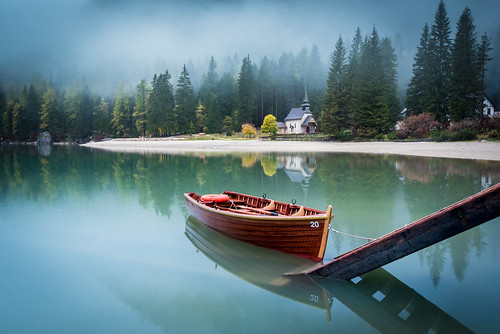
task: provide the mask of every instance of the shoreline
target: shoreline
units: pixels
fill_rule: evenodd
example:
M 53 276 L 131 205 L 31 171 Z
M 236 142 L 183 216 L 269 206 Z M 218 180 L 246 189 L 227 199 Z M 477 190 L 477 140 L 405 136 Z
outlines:
M 477 141 L 473 142 L 318 142 L 296 141 L 270 141 L 248 140 L 189 140 L 170 138 L 154 138 L 150 139 L 136 138 L 116 139 L 98 142 L 90 142 L 79 146 L 118 152 L 143 153 L 181 153 L 224 152 L 229 153 L 233 152 L 288 153 L 300 152 L 329 153 L 356 153 L 402 155 L 429 157 L 448 158 L 481 160 L 500 161 L 500 142 Z

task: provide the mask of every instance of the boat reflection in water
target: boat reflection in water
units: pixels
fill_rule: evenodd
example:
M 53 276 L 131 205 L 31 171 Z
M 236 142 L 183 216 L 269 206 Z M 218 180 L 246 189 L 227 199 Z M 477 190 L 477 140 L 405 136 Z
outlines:
M 349 281 L 342 281 L 313 278 L 300 274 L 320 264 L 314 261 L 304 258 L 256 246 L 236 240 L 216 232 L 200 222 L 191 215 L 186 222 L 186 235 L 196 248 L 221 267 L 238 277 L 254 285 L 286 298 L 324 310 L 327 316 L 327 320 L 331 321 L 330 311 L 334 297 L 381 333 L 410 333 L 415 332 L 432 333 L 473 333 L 469 329 L 385 270 L 380 268 Z
M 250 283 L 274 293 L 299 302 L 325 310 L 330 321 L 330 309 L 332 300 L 326 290 L 304 275 L 286 275 L 290 272 L 301 271 L 318 265 L 317 261 L 249 244 L 223 235 L 201 223 L 191 215 L 186 222 L 186 235 L 193 245 L 219 266 Z

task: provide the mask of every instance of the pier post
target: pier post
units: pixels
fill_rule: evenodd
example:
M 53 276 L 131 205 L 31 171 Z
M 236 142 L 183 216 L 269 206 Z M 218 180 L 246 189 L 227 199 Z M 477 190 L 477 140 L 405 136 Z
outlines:
M 500 216 L 500 183 L 485 190 L 453 204 L 432 214 L 394 231 L 371 242 L 339 256 L 332 261 L 318 268 L 307 273 L 307 275 L 316 276 L 333 279 L 348 280 L 389 263 L 486 222 Z

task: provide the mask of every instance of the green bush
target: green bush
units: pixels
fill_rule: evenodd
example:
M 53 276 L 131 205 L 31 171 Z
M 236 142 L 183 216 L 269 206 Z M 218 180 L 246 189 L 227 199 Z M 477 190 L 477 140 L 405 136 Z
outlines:
M 477 134 L 478 134 L 477 130 L 467 129 L 464 128 L 456 132 L 451 133 L 450 138 L 453 141 L 466 141 L 473 140 L 477 139 Z
M 335 139 L 342 141 L 352 141 L 353 139 L 353 134 L 351 130 L 348 129 L 344 130 L 338 131 L 334 137 L 335 137 Z
M 437 142 L 450 141 L 450 135 L 448 132 L 444 131 L 436 130 L 432 130 L 430 136 L 431 139 L 437 141 Z
M 394 130 L 394 131 L 389 132 L 386 137 L 389 140 L 393 141 L 398 139 L 397 131 Z

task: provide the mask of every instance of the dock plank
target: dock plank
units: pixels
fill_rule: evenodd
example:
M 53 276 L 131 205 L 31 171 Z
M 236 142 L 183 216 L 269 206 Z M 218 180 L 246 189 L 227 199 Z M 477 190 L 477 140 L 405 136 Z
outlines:
M 332 261 L 318 268 L 307 273 L 308 275 L 334 279 L 348 280 L 401 258 L 491 220 L 500 216 L 500 183 L 485 190 L 453 204 L 432 214 L 394 231 L 371 242 L 339 256 Z

